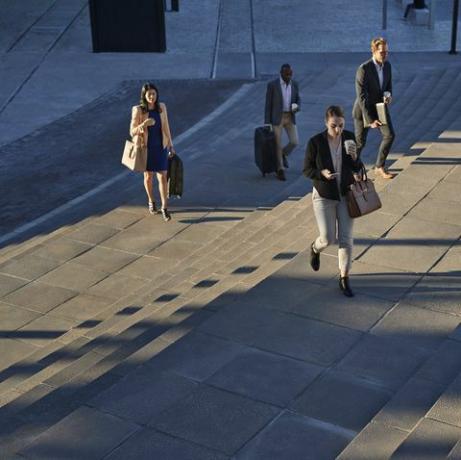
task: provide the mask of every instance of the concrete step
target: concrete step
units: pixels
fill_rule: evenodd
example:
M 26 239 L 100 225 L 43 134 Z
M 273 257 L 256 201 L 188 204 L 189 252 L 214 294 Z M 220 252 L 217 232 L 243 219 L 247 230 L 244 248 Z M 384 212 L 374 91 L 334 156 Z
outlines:
M 182 301 L 193 296 L 191 293 L 197 292 L 197 286 L 206 285 L 206 276 L 212 276 L 216 271 L 223 275 L 232 275 L 239 282 L 238 275 L 245 275 L 252 273 L 253 278 L 258 272 L 258 266 L 251 265 L 251 271 L 246 270 L 245 262 L 256 260 L 266 249 L 275 250 L 284 248 L 276 246 L 278 242 L 290 237 L 290 233 L 285 232 L 278 238 L 273 238 L 269 245 L 262 239 L 257 244 L 253 244 L 246 257 L 241 255 L 235 258 L 229 257 L 220 264 L 220 270 L 216 269 L 198 272 L 200 276 L 195 276 L 184 290 L 177 292 L 179 279 L 182 274 L 179 270 L 174 276 L 166 280 L 160 279 L 162 283 L 148 289 L 142 288 L 140 293 L 129 296 L 113 304 L 107 310 L 95 316 L 95 321 L 100 323 L 94 327 L 83 331 L 72 330 L 58 339 L 57 343 L 65 343 L 73 338 L 82 336 L 95 337 L 104 332 L 115 323 L 120 322 L 120 317 L 114 316 L 125 308 L 129 304 L 142 305 L 155 303 L 160 304 L 168 304 L 169 299 L 173 300 L 180 296 Z M 285 227 L 291 225 L 293 230 L 297 231 L 297 215 L 304 212 L 302 201 L 298 202 L 289 202 L 290 208 L 285 210 L 292 218 L 285 223 Z M 261 227 L 268 223 L 267 219 L 262 218 L 258 226 L 253 228 L 253 233 L 246 231 L 246 239 L 250 238 L 254 234 L 260 232 Z M 208 250 L 204 250 L 202 254 L 196 256 L 197 260 L 209 258 L 213 244 L 209 243 Z M 37 354 L 33 355 L 35 359 L 39 359 L 44 353 L 41 349 Z M 4 389 L 11 383 L 8 379 L 1 384 Z M 280 211 L 286 207 L 281 206 L 279 210 L 275 209 L 265 214 L 269 215 L 273 212 Z M 186 275 L 190 278 L 189 267 L 185 264 Z M 238 268 L 243 264 L 243 270 L 239 273 Z M 292 241 L 297 241 L 298 234 Z M 51 343 L 48 348 L 54 349 Z M 298 208 L 298 212 L 294 212 L 294 208 Z M 2 375 L 9 374 L 6 370 Z M 254 220 L 250 218 L 249 224 Z M 16 370 L 13 366 L 12 373 Z M 173 286 L 174 292 L 170 292 Z M 237 273 L 232 274 L 231 270 Z
M 457 330 L 440 345 L 399 390 L 394 396 L 373 418 L 369 423 L 338 456 L 338 460 L 366 460 L 372 451 L 376 458 L 421 458 L 425 456 L 429 458 L 445 458 L 461 437 L 461 427 L 456 427 L 452 420 L 447 423 L 446 417 L 453 417 L 453 414 L 460 414 L 453 406 L 454 401 L 459 401 L 459 388 L 461 373 L 461 343 L 459 339 L 460 325 Z M 427 438 L 428 432 L 441 434 L 438 439 Z M 425 443 L 424 454 L 421 452 L 421 443 Z
M 254 236 L 264 231 L 264 227 L 272 224 L 277 218 L 282 225 L 284 214 L 288 216 L 288 223 L 296 227 L 298 216 L 304 212 L 305 204 L 309 207 L 311 202 L 299 200 L 299 202 L 291 201 L 282 204 L 270 211 L 256 211 L 257 219 L 250 217 L 241 221 L 222 235 L 222 241 L 212 240 L 206 245 L 169 268 L 170 272 L 163 272 L 151 280 L 148 285 L 144 284 L 132 294 L 123 297 L 92 318 L 88 318 L 83 323 L 57 339 L 57 343 L 65 343 L 73 338 L 89 334 L 93 337 L 104 331 L 115 322 L 119 322 L 122 317 L 116 315 L 125 309 L 127 305 L 143 305 L 150 304 L 156 299 L 161 299 L 156 303 L 164 303 L 163 299 L 180 297 L 187 298 L 197 291 L 196 286 L 207 282 L 207 278 L 220 271 L 224 274 L 231 274 L 226 272 L 226 265 L 232 263 L 232 269 L 236 270 L 247 261 L 257 256 L 267 248 L 266 238 Z M 210 260 L 214 260 L 218 254 L 217 249 L 224 249 L 222 261 L 216 260 L 217 264 L 210 265 Z M 278 240 L 284 238 L 287 234 L 282 234 L 279 238 L 275 238 L 270 242 L 269 247 L 276 251 Z M 240 255 L 235 253 L 236 249 L 244 245 L 247 240 L 250 246 L 243 250 Z M 0 388 L 8 388 L 10 380 L 8 378 L 0 384 Z M 6 370 L 2 373 L 4 377 L 10 373 L 15 374 L 15 368 L 10 371 Z M 32 354 L 37 358 L 42 355 L 42 349 L 36 354 Z M 91 327 L 92 322 L 96 322 L 97 326 Z M 161 251 L 164 247 L 160 246 L 157 251 Z M 85 323 L 89 323 L 90 327 L 85 327 Z M 48 345 L 53 349 L 52 342 Z M 244 233 L 244 238 L 238 235 Z M 154 249 L 153 256 L 157 253 Z M 257 265 L 253 271 L 257 271 Z M 248 241 L 253 238 L 254 242 Z
M 194 256 L 188 256 L 188 263 L 210 260 L 210 254 L 220 255 L 221 259 L 218 264 L 194 273 L 195 277 L 191 283 L 180 292 L 176 292 L 180 279 L 168 279 L 151 291 L 133 299 L 133 307 L 126 317 L 118 318 L 116 313 L 123 313 L 123 302 L 111 307 L 110 316 L 83 334 L 76 334 L 74 330 L 61 339 L 61 343 L 69 342 L 63 347 L 52 349 L 37 362 L 34 375 L 11 386 L 4 393 L 5 404 L 1 411 L 4 420 L 10 420 L 4 426 L 5 432 L 3 448 L 14 453 L 75 408 L 75 404 L 83 404 L 96 393 L 103 390 L 134 369 L 137 365 L 153 357 L 174 341 L 185 335 L 216 311 L 216 304 L 207 307 L 214 300 L 223 297 L 242 294 L 273 273 L 300 251 L 305 250 L 311 241 L 306 235 L 315 229 L 309 195 L 301 199 L 288 200 L 268 211 L 256 211 L 227 231 L 230 235 L 227 240 L 234 244 L 226 246 L 226 237 L 213 239 L 205 248 L 200 248 Z M 38 427 L 28 427 L 20 438 L 14 435 L 26 416 L 33 420 L 45 412 L 47 422 Z M 236 252 L 238 245 L 249 245 L 249 249 L 242 254 Z
M 8 390 L 9 395 L 23 391 L 17 398 L 12 399 L 1 409 L 2 419 L 12 418 L 18 422 L 26 412 L 32 418 L 41 411 L 48 400 L 64 397 L 60 405 L 61 409 L 56 412 L 48 411 L 49 420 L 54 423 L 63 416 L 64 406 L 73 409 L 66 398 L 75 399 L 80 386 L 75 383 L 84 379 L 85 385 L 92 387 L 87 375 L 90 375 L 97 381 L 99 377 L 114 381 L 113 375 L 121 376 L 140 363 L 140 356 L 146 359 L 159 351 L 158 342 L 165 344 L 177 339 L 208 317 L 210 312 L 199 312 L 209 301 L 225 292 L 237 284 L 247 290 L 274 271 L 278 269 L 292 257 L 290 252 L 288 258 L 276 258 L 280 249 L 291 251 L 306 247 L 304 242 L 300 245 L 299 240 L 304 229 L 295 227 L 296 215 L 288 205 L 273 211 L 281 216 L 291 210 L 292 221 L 286 221 L 284 228 L 290 223 L 293 231 L 282 234 L 277 248 L 277 238 L 272 238 L 272 246 L 268 247 L 265 255 L 259 250 L 235 262 L 239 266 L 244 262 L 251 267 L 255 264 L 261 264 L 260 277 L 256 276 L 257 270 L 248 272 L 230 273 L 222 279 L 223 287 L 218 284 L 211 286 L 214 292 L 198 302 L 193 298 L 181 297 L 161 302 L 156 307 L 155 302 L 136 311 L 129 317 L 112 325 L 108 328 L 100 328 L 99 334 L 93 331 L 85 337 L 76 338 L 67 345 L 42 358 L 36 365 L 37 374 Z M 11 425 L 3 425 L 5 432 L 3 448 L 7 451 L 18 448 L 17 439 L 8 438 L 8 429 L 18 426 L 12 421 Z M 25 442 L 38 434 L 33 430 L 21 438 Z M 296 200 L 289 204 L 304 213 L 303 207 Z M 251 276 L 251 280 L 244 284 L 246 275 Z M 41 389 L 47 388 L 46 397 Z M 29 400 L 30 404 L 25 404 L 21 402 Z M 234 265 L 230 265 L 229 270 L 234 269 Z M 109 373 L 113 378 L 105 377 Z

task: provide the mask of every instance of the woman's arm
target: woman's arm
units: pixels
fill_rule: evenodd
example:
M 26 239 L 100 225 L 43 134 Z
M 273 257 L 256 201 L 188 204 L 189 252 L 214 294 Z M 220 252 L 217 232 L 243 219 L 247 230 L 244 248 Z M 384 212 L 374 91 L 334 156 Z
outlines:
M 140 111 L 139 107 L 136 106 L 132 108 L 132 113 L 130 125 L 130 135 L 133 137 L 137 135 L 142 134 L 144 129 L 144 123 L 140 123 Z
M 323 178 L 321 171 L 317 168 L 316 159 L 317 151 L 317 147 L 311 138 L 308 143 L 306 149 L 304 162 L 303 173 L 307 177 L 313 179 L 322 180 Z
M 165 124 L 164 128 L 168 139 L 168 146 L 173 153 L 174 153 L 174 149 L 173 144 L 169 123 L 166 105 L 162 102 L 160 105 L 162 111 L 164 115 Z

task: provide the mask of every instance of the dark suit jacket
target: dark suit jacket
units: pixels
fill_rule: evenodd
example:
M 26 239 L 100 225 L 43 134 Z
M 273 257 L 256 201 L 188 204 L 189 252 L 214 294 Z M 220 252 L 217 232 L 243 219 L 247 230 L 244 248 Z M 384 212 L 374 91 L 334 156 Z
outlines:
M 283 98 L 280 83 L 280 78 L 278 78 L 268 83 L 266 92 L 265 111 L 265 123 L 267 124 L 280 125 L 282 120 L 283 108 Z M 299 93 L 298 83 L 292 79 L 291 83 L 292 87 L 291 98 L 291 103 L 297 103 L 300 109 L 301 103 Z M 293 114 L 293 123 L 296 123 L 294 112 Z
M 311 138 L 307 145 L 305 156 L 303 172 L 305 176 L 311 178 L 314 186 L 321 197 L 339 201 L 340 198 L 336 179 L 328 180 L 321 174 L 321 170 L 327 169 L 335 173 L 331 155 L 327 135 L 327 129 Z M 351 139 L 355 141 L 354 133 L 344 130 L 342 134 L 342 160 L 341 183 L 341 194 L 346 195 L 349 185 L 354 183 L 353 173 L 361 171 L 362 165 L 361 160 L 353 161 L 350 155 L 347 155 L 344 146 L 344 140 Z
M 356 91 L 356 98 L 353 109 L 353 117 L 357 119 L 364 119 L 368 124 L 378 119 L 375 103 L 383 102 L 383 95 L 384 91 L 388 91 L 392 93 L 392 73 L 391 64 L 386 61 L 383 68 L 383 88 L 380 87 L 378 74 L 372 58 L 359 66 L 356 75 L 355 85 Z

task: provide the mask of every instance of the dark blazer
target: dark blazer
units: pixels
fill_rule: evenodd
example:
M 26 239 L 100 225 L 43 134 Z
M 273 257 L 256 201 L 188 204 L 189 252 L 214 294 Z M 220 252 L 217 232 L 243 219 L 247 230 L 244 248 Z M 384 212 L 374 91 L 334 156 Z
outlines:
M 321 173 L 321 170 L 327 169 L 335 173 L 331 155 L 327 135 L 327 129 L 311 138 L 308 143 L 306 148 L 303 172 L 305 176 L 313 180 L 313 185 L 321 197 L 339 201 L 340 199 L 336 178 L 331 180 L 326 179 Z M 354 183 L 353 173 L 361 171 L 362 165 L 360 160 L 354 161 L 349 154 L 347 156 L 344 146 L 344 140 L 350 139 L 355 141 L 354 133 L 344 130 L 342 134 L 342 160 L 341 183 L 341 194 L 345 196 L 348 190 L 348 186 Z
M 388 91 L 392 93 L 392 73 L 391 64 L 386 60 L 383 67 L 383 88 L 380 87 L 378 73 L 372 59 L 371 59 L 360 65 L 356 73 L 355 87 L 356 89 L 356 99 L 353 108 L 353 117 L 357 119 L 364 119 L 368 124 L 378 119 L 375 103 L 383 102 L 383 95 L 384 91 Z
M 265 123 L 267 124 L 280 125 L 282 121 L 283 109 L 283 98 L 280 83 L 280 78 L 278 78 L 268 83 L 266 92 L 265 111 Z M 295 80 L 291 80 L 292 89 L 291 96 L 291 103 L 295 103 L 299 106 L 298 110 L 300 109 L 301 103 L 298 84 Z M 293 112 L 293 123 L 296 124 L 295 115 Z

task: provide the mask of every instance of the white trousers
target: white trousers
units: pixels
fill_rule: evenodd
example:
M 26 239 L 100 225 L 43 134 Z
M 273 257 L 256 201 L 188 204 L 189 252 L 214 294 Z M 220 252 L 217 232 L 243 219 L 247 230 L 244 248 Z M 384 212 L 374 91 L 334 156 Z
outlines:
M 320 197 L 319 193 L 314 188 L 312 197 L 313 201 L 313 207 L 319 231 L 319 235 L 314 243 L 314 249 L 319 252 L 323 251 L 326 247 L 337 242 L 339 246 L 338 251 L 339 267 L 341 274 L 347 274 L 351 268 L 352 260 L 353 238 L 353 221 L 348 212 L 346 198 L 341 195 L 341 201 L 332 200 Z
M 291 113 L 283 113 L 282 117 L 282 121 L 280 125 L 273 125 L 273 129 L 275 137 L 276 147 L 277 153 L 278 169 L 284 169 L 283 162 L 283 155 L 289 155 L 294 148 L 298 145 L 298 135 L 296 126 L 293 122 L 293 117 Z M 286 146 L 282 147 L 282 131 L 284 128 L 288 136 L 289 142 Z

